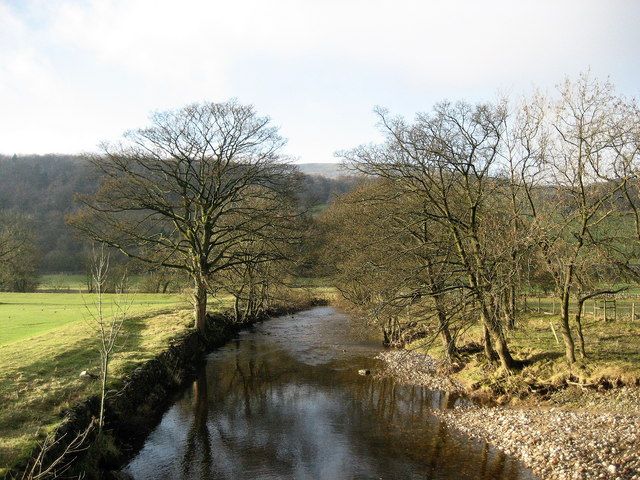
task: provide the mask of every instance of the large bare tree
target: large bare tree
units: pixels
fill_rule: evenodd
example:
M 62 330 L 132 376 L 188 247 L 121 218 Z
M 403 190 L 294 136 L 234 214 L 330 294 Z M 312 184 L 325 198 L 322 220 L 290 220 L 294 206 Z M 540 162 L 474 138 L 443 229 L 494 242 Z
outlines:
M 568 80 L 559 88 L 559 97 L 548 105 L 548 148 L 541 167 L 547 184 L 537 195 L 538 207 L 533 210 L 538 228 L 540 250 L 555 281 L 561 308 L 561 330 L 565 345 L 565 355 L 569 363 L 575 362 L 575 344 L 570 325 L 570 301 L 576 290 L 582 290 L 585 280 L 579 278 L 581 266 L 590 258 L 607 258 L 606 252 L 612 252 L 621 237 L 619 226 L 629 211 L 615 200 L 623 195 L 624 177 L 617 175 L 616 168 L 620 151 L 628 142 L 628 115 L 619 113 L 626 111 L 622 99 L 616 95 L 612 85 L 594 80 L 587 72 L 574 82 Z M 610 254 L 606 264 L 613 261 Z M 578 298 L 585 298 L 582 292 Z
M 512 220 L 504 208 L 503 182 L 496 178 L 501 160 L 500 156 L 508 113 L 505 103 L 487 104 L 473 106 L 462 102 L 454 104 L 444 102 L 436 106 L 432 113 L 418 114 L 414 123 L 391 117 L 383 110 L 378 110 L 380 122 L 387 138 L 385 145 L 360 147 L 342 154 L 346 161 L 361 173 L 392 180 L 404 194 L 419 196 L 426 207 L 424 217 L 446 231 L 458 261 L 464 270 L 465 286 L 477 302 L 485 333 L 485 349 L 488 357 L 497 356 L 505 369 L 512 370 L 519 365 L 511 356 L 504 333 L 504 289 L 498 273 L 513 262 L 510 249 L 496 248 L 495 235 Z
M 213 289 L 212 280 L 220 271 L 246 262 L 246 257 L 237 254 L 238 245 L 270 233 L 271 215 L 264 215 L 262 205 L 273 206 L 280 197 L 288 193 L 290 167 L 281 161 L 280 151 L 285 142 L 267 117 L 259 116 L 253 107 L 231 101 L 223 103 L 199 103 L 175 110 L 153 114 L 149 127 L 127 132 L 121 142 L 103 145 L 103 153 L 90 159 L 105 177 L 96 195 L 78 197 L 84 208 L 70 219 L 71 223 L 88 237 L 116 248 L 128 256 L 154 265 L 185 271 L 193 281 L 193 298 L 196 327 L 204 334 L 208 291 Z

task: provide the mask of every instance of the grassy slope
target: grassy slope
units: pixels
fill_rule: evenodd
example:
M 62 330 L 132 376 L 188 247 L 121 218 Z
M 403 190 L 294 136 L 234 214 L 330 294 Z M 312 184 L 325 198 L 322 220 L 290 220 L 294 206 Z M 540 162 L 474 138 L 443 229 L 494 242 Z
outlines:
M 97 382 L 83 381 L 78 375 L 83 369 L 98 373 L 98 354 L 95 336 L 84 319 L 84 305 L 80 295 L 62 294 L 32 294 L 28 295 L 0 294 L 0 301 L 12 300 L 9 305 L 0 305 L 5 311 L 0 310 L 0 321 L 8 324 L 7 312 L 11 313 L 10 341 L 0 343 L 0 474 L 31 450 L 35 442 L 58 424 L 62 410 L 97 392 Z M 169 340 L 192 325 L 191 309 L 178 296 L 145 295 L 136 297 L 135 314 L 128 319 L 120 350 L 112 361 L 112 376 L 114 383 L 141 362 L 154 356 L 168 345 Z M 211 310 L 229 307 L 230 301 L 225 298 L 211 304 Z M 40 321 L 34 322 L 32 317 L 37 315 Z
M 605 322 L 599 317 L 594 320 L 589 303 L 588 313 L 583 320 L 583 329 L 585 338 L 587 358 L 580 358 L 577 336 L 572 315 L 571 321 L 574 328 L 574 337 L 578 360 L 572 367 L 566 362 L 558 315 L 547 313 L 530 312 L 521 316 L 516 330 L 507 332 L 509 345 L 515 358 L 534 360 L 518 375 L 508 378 L 485 362 L 482 354 L 470 356 L 464 369 L 456 374 L 457 379 L 468 387 L 474 384 L 483 386 L 498 385 L 508 392 L 516 394 L 523 392 L 528 382 L 545 383 L 557 383 L 571 374 L 586 383 L 597 381 L 603 377 L 612 380 L 620 379 L 626 384 L 633 384 L 640 381 L 640 320 L 631 320 L 629 316 L 631 300 L 618 301 L 618 320 Z M 437 341 L 428 345 L 418 340 L 408 347 L 417 348 L 438 357 L 442 356 L 442 348 Z M 458 341 L 459 346 L 472 341 L 480 343 L 482 336 L 481 327 L 475 326 L 463 334 Z M 559 343 L 555 339 L 550 324 L 554 326 Z M 636 313 L 640 316 L 640 303 L 636 303 Z

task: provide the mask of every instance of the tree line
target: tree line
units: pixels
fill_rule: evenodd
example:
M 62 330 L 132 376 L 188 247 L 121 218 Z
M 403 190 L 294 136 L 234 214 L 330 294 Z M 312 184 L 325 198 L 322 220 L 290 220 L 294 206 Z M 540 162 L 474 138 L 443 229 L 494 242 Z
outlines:
M 285 141 L 269 119 L 237 101 L 194 104 L 152 115 L 149 126 L 126 133 L 120 141 L 105 144 L 101 152 L 86 159 L 98 183 L 75 197 L 81 206 L 66 219 L 86 239 L 104 244 L 155 272 L 173 272 L 190 281 L 196 327 L 204 333 L 208 298 L 225 293 L 233 295 L 236 320 L 252 317 L 268 309 L 279 289 L 300 272 L 329 276 L 345 300 L 379 324 L 387 343 L 400 343 L 427 334 L 439 339 L 450 359 L 458 356 L 457 336 L 474 325 L 481 326 L 484 354 L 507 370 L 519 369 L 523 362 L 513 358 L 505 331 L 519 325 L 518 299 L 532 291 L 551 291 L 560 303 L 561 330 L 568 362 L 576 361 L 576 336 L 580 353 L 585 354 L 581 314 L 586 300 L 618 291 L 639 278 L 640 204 L 637 178 L 640 143 L 640 113 L 635 101 L 619 95 L 611 84 L 583 75 L 576 81 L 566 81 L 553 96 L 538 94 L 514 104 L 507 99 L 483 103 L 443 102 L 409 121 L 378 107 L 376 113 L 384 141 L 339 153 L 345 164 L 359 178 L 333 185 L 344 193 L 317 217 L 308 210 L 324 198 L 328 181 L 307 181 L 281 152 Z M 4 227 L 3 238 L 18 238 Z M 573 319 L 570 302 L 578 304 Z
M 624 289 L 624 285 L 637 281 L 639 272 L 640 218 L 638 187 L 640 136 L 640 112 L 635 101 L 619 95 L 610 83 L 597 81 L 585 74 L 575 81 L 565 81 L 551 97 L 539 94 L 515 104 L 507 99 L 484 103 L 444 102 L 408 121 L 380 108 L 375 111 L 385 140 L 339 153 L 347 165 L 370 180 L 331 206 L 322 217 L 326 246 L 324 252 L 343 298 L 381 325 L 387 342 L 406 342 L 426 331 L 439 337 L 450 359 L 457 355 L 456 336 L 473 325 L 482 325 L 484 355 L 511 371 L 523 364 L 512 356 L 505 331 L 518 326 L 518 298 L 537 290 L 551 291 L 560 303 L 561 330 L 567 361 L 576 361 L 576 336 L 584 355 L 581 316 L 585 300 Z M 571 317 L 570 301 L 577 303 L 577 312 Z

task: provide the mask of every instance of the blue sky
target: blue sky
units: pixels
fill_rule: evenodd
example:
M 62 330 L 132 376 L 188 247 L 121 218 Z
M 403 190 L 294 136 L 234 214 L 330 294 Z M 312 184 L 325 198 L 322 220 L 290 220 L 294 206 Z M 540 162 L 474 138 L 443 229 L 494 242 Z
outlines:
M 202 100 L 220 101 L 233 97 L 256 106 L 259 112 L 271 116 L 288 140 L 287 153 L 304 162 L 335 161 L 333 152 L 377 139 L 373 106 L 380 105 L 408 117 L 442 99 L 486 100 L 505 93 L 515 96 L 530 93 L 534 87 L 550 90 L 566 76 L 573 77 L 588 68 L 599 78 L 609 77 L 623 94 L 640 97 L 640 0 L 421 0 L 288 0 L 179 1 L 145 0 L 0 0 L 0 153 L 73 153 L 96 150 L 100 141 L 117 139 L 124 130 L 145 125 L 147 113 Z

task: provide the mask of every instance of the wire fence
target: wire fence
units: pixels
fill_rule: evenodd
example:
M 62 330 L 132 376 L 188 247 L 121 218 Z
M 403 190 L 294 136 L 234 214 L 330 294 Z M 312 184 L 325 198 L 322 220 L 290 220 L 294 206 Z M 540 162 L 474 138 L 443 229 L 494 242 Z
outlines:
M 640 295 L 632 294 L 618 294 L 616 295 L 603 295 L 596 298 L 585 301 L 583 305 L 582 314 L 583 318 L 593 320 L 607 321 L 626 320 L 640 320 Z M 559 299 L 553 297 L 543 296 L 528 295 L 521 297 L 519 307 L 526 312 L 536 313 L 544 315 L 560 315 L 561 311 L 561 305 Z M 578 302 L 574 300 L 570 302 L 569 311 L 573 315 L 577 314 Z

